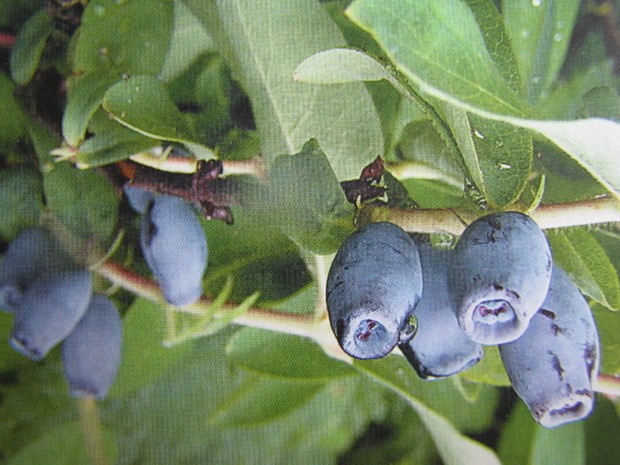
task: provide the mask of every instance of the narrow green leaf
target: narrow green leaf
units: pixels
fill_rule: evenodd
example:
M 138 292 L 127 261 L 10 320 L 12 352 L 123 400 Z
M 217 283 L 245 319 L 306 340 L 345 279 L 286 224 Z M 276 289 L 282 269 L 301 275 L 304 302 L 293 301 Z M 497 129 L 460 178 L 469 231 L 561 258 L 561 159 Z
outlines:
M 404 370 L 411 367 L 405 367 L 407 362 L 400 357 L 394 356 L 389 356 L 379 361 L 356 361 L 353 365 L 376 381 L 403 397 L 417 413 L 433 438 L 438 451 L 445 465 L 467 465 L 471 464 L 500 465 L 500 461 L 494 452 L 490 448 L 463 435 L 443 416 L 437 413 L 419 400 L 416 396 L 417 392 L 412 389 L 415 375 L 411 369 L 411 376 L 407 376 Z M 432 384 L 440 383 L 443 381 L 437 381 Z M 461 408 L 454 405 L 454 409 Z
M 78 421 L 68 421 L 50 429 L 37 439 L 24 447 L 8 461 L 8 465 L 30 465 L 35 464 L 58 465 L 83 465 L 90 462 L 86 441 L 86 439 Z M 102 441 L 103 453 L 110 463 L 115 463 L 118 453 L 115 435 L 106 428 L 102 428 Z
M 612 313 L 605 307 L 599 304 L 593 304 L 592 309 L 600 339 L 601 353 L 600 357 L 601 361 L 601 372 L 616 376 L 620 374 L 620 320 L 617 313 Z
M 585 465 L 585 437 L 582 422 L 574 422 L 555 429 L 546 429 L 539 425 L 535 425 L 535 437 L 533 443 L 529 465 L 555 465 L 560 464 L 581 465 Z
M 0 173 L 0 204 L 2 208 L 2 216 L 0 220 L 0 237 L 6 241 L 12 240 L 21 230 L 38 224 L 43 206 L 43 194 L 42 181 L 38 171 L 25 165 L 8 168 L 4 168 Z
M 537 429 L 536 424 L 527 408 L 523 402 L 518 401 L 511 411 L 506 424 L 501 434 L 497 450 L 502 461 L 503 465 L 531 465 L 530 458 L 532 445 L 535 439 Z
M 121 73 L 158 75 L 166 58 L 171 38 L 173 23 L 173 2 L 166 0 L 136 0 L 119 2 L 115 0 L 90 0 L 81 18 L 80 32 L 75 45 L 74 70 L 79 73 L 87 73 L 108 68 L 118 69 Z
M 80 167 L 86 168 L 100 166 L 126 159 L 132 155 L 145 151 L 159 145 L 158 141 L 135 132 L 121 125 L 116 125 L 119 127 L 112 129 L 98 132 L 84 141 L 79 147 L 75 155 Z
M 387 0 L 380 2 L 357 0 L 348 7 L 347 14 L 353 21 L 371 33 L 383 47 L 389 58 L 411 79 L 418 85 L 419 81 L 431 83 L 445 92 L 473 106 L 496 112 L 514 115 L 523 115 L 523 102 L 503 79 L 486 47 L 484 38 L 472 11 L 463 1 L 439 2 L 428 0 Z
M 526 94 L 530 103 L 534 104 L 550 90 L 564 61 L 579 8 L 580 0 L 567 0 L 560 3 L 552 1 L 538 1 L 502 0 L 502 13 L 511 44 L 516 56 L 521 76 L 526 88 Z
M 254 426 L 269 422 L 282 417 L 302 406 L 314 397 L 324 388 L 324 384 L 319 382 L 306 382 L 283 380 L 253 376 L 231 393 L 209 417 L 210 423 L 222 427 L 245 427 Z
M 44 189 L 47 205 L 53 214 L 57 216 L 64 226 L 77 236 L 84 238 L 96 237 L 100 240 L 106 240 L 112 235 L 118 213 L 119 201 L 112 187 L 100 174 L 90 170 L 79 170 L 66 161 L 53 164 L 50 171 L 44 172 Z
M 582 292 L 611 310 L 620 310 L 620 285 L 617 272 L 601 246 L 589 232 L 580 228 L 574 228 L 553 232 L 549 232 L 547 236 L 551 245 L 555 262 L 570 275 L 572 279 Z
M 343 362 L 327 356 L 319 346 L 309 339 L 293 335 L 251 328 L 244 328 L 237 332 L 229 341 L 226 347 L 226 351 L 228 358 L 232 363 L 250 371 L 266 376 L 289 380 L 326 381 L 331 379 L 354 374 L 353 370 Z
M 52 31 L 52 17 L 44 10 L 40 10 L 30 17 L 22 26 L 16 39 L 10 58 L 10 65 L 11 75 L 14 81 L 22 85 L 27 84 L 32 78 L 37 70 L 42 53 L 46 42 Z
M 101 104 L 105 93 L 110 86 L 122 78 L 122 73 L 112 69 L 112 70 L 99 71 L 68 79 L 68 84 L 67 105 L 63 114 L 62 129 L 64 139 L 70 146 L 77 146 L 83 140 L 90 121 L 95 112 Z
M 154 303 L 138 298 L 129 309 L 123 321 L 123 342 L 121 364 L 117 377 L 110 391 L 109 397 L 120 397 L 134 392 L 154 382 L 166 372 L 176 366 L 192 347 L 191 343 L 172 348 L 165 348 L 161 343 L 164 336 L 165 320 L 164 310 Z
M 272 220 L 281 227 L 286 234 L 302 246 L 318 254 L 333 253 L 341 243 L 352 231 L 352 220 L 353 206 L 349 204 L 326 156 L 314 139 L 304 145 L 301 152 L 295 155 L 282 155 L 274 161 L 271 168 L 269 184 L 269 197 L 266 203 L 273 215 Z M 264 200 L 257 199 L 260 203 Z
M 306 0 L 291 0 L 284 2 L 273 0 L 250 2 L 240 0 L 228 1 L 217 1 L 215 6 L 200 0 L 191 0 L 189 4 L 212 36 L 217 46 L 229 62 L 251 101 L 253 113 L 262 142 L 261 152 L 270 163 L 280 154 L 296 154 L 309 139 L 316 138 L 324 149 L 339 180 L 350 179 L 359 176 L 359 170 L 384 150 L 380 122 L 369 93 L 361 82 L 327 87 L 294 82 L 293 75 L 296 66 L 305 58 L 317 52 L 346 45 L 345 39 L 335 23 L 320 3 Z

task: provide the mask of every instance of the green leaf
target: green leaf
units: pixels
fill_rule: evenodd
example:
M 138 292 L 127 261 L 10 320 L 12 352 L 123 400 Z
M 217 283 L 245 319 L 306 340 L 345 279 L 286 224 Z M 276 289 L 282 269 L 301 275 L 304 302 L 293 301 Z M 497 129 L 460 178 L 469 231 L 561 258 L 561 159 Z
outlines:
M 601 246 L 588 231 L 578 228 L 572 228 L 554 232 L 549 232 L 547 236 L 551 245 L 555 262 L 570 275 L 572 279 L 582 292 L 611 310 L 620 310 L 620 285 L 617 272 Z
M 217 426 L 230 427 L 245 427 L 254 426 L 269 422 L 286 415 L 302 406 L 315 396 L 326 386 L 321 382 L 305 382 L 266 378 L 256 376 L 248 379 L 231 394 L 209 417 L 210 422 Z
M 506 206 L 514 202 L 520 195 L 527 181 L 533 157 L 532 138 L 528 131 L 503 122 L 487 119 L 474 114 L 469 114 L 457 108 L 448 106 L 446 110 L 447 120 L 452 130 L 471 178 L 476 186 L 490 205 L 495 208 Z
M 531 104 L 536 104 L 540 98 L 545 96 L 551 88 L 564 61 L 579 8 L 580 0 L 562 1 L 561 5 L 552 1 L 538 1 L 502 0 L 502 12 L 506 29 L 510 37 L 510 41 L 516 55 L 521 77 L 525 85 L 527 98 Z
M 187 124 L 182 114 L 169 96 L 164 85 L 154 77 L 146 75 L 133 76 L 114 85 L 106 92 L 103 101 L 103 108 L 110 113 L 119 122 L 140 133 L 153 138 L 175 141 L 191 140 L 194 136 L 191 129 Z
M 173 2 L 166 0 L 136 0 L 119 2 L 115 0 L 93 0 L 88 2 L 81 19 L 80 32 L 75 45 L 74 64 L 74 71 L 78 73 L 88 73 L 99 70 L 113 68 L 123 73 L 136 74 L 158 74 L 166 58 L 173 28 Z
M 328 87 L 293 82 L 293 73 L 297 64 L 310 55 L 325 49 L 345 46 L 345 40 L 337 26 L 319 3 L 304 0 L 247 2 L 238 0 L 210 2 L 191 0 L 189 4 L 212 36 L 218 48 L 228 61 L 250 99 L 253 113 L 262 142 L 261 152 L 270 163 L 279 155 L 298 153 L 309 138 L 316 138 L 323 148 L 339 180 L 350 179 L 359 176 L 359 170 L 384 150 L 380 123 L 370 95 L 361 83 L 357 83 Z
M 12 331 L 13 315 L 0 310 L 0 340 L 3 341 L 0 345 L 0 373 L 1 373 L 12 368 L 19 363 L 24 361 L 24 358 L 7 343 L 5 342 L 9 340 Z
M 415 374 L 402 357 L 394 356 L 389 356 L 378 361 L 356 361 L 353 365 L 373 379 L 403 397 L 418 414 L 434 440 L 439 453 L 445 465 L 462 465 L 474 463 L 493 465 L 499 465 L 500 461 L 491 449 L 461 434 L 448 419 L 430 408 L 418 399 L 419 392 L 416 385 L 424 382 L 417 379 Z M 456 407 L 453 403 L 443 404 L 444 410 L 449 404 L 453 411 L 463 406 Z M 442 381 L 435 381 L 436 388 L 440 388 Z M 454 385 L 450 383 L 451 388 L 455 390 Z M 487 404 L 486 400 L 479 407 Z M 428 398 L 433 399 L 431 392 Z M 466 403 L 463 399 L 460 403 Z
M 318 254 L 333 253 L 341 243 L 353 230 L 352 222 L 353 206 L 349 204 L 324 152 L 320 149 L 315 139 L 304 144 L 301 152 L 295 155 L 282 155 L 273 162 L 270 175 L 267 204 L 273 215 L 273 221 L 280 226 L 287 235 L 304 247 Z M 265 199 L 255 199 L 264 203 Z
M 266 376 L 287 380 L 326 381 L 331 379 L 354 374 L 353 370 L 346 364 L 330 357 L 315 343 L 309 339 L 293 335 L 251 328 L 244 328 L 237 332 L 229 341 L 226 347 L 226 352 L 229 360 L 234 364 L 251 371 Z
M 213 42 L 211 38 L 207 33 L 204 27 L 187 6 L 181 0 L 174 0 L 174 23 L 171 41 L 168 53 L 158 78 L 164 82 L 169 81 L 189 67 L 196 58 L 203 53 L 213 48 Z
M 587 463 L 592 465 L 612 463 L 620 456 L 620 443 L 617 439 L 620 435 L 620 423 L 612 402 L 604 396 L 598 396 L 596 400 L 597 404 L 589 419 L 585 423 L 585 439 Z
M 511 384 L 505 371 L 497 346 L 483 346 L 484 355 L 481 361 L 469 369 L 459 375 L 463 378 L 470 381 L 498 386 L 510 386 Z
M 0 72 L 0 100 L 2 103 L 2 110 L 0 113 L 0 145 L 4 150 L 8 150 L 15 146 L 19 140 L 26 132 L 26 116 L 20 105 L 17 101 L 14 95 L 15 85 L 11 80 L 4 72 Z
M 126 159 L 132 155 L 145 151 L 159 145 L 157 141 L 119 125 L 117 128 L 102 131 L 95 134 L 83 142 L 79 147 L 75 155 L 80 167 L 85 168 L 105 165 Z
M 386 79 L 391 75 L 380 63 L 363 52 L 355 50 L 342 48 L 344 49 L 332 49 L 316 53 L 303 60 L 295 69 L 293 76 L 294 80 L 311 84 L 340 84 L 361 81 L 374 81 Z
M 26 166 L 17 166 L 0 170 L 0 207 L 2 214 L 0 221 L 0 237 L 6 241 L 12 240 L 21 230 L 38 224 L 43 205 L 43 190 L 41 177 L 37 170 Z
M 161 343 L 164 336 L 165 320 L 165 312 L 157 304 L 138 298 L 129 309 L 123 321 L 123 342 L 121 364 L 117 377 L 110 391 L 109 397 L 118 397 L 127 395 L 153 383 L 165 373 L 177 365 L 184 356 L 189 352 L 194 344 L 188 343 L 172 348 L 166 348 Z
M 101 240 L 106 240 L 112 235 L 116 222 L 118 212 L 119 200 L 116 196 L 112 186 L 98 173 L 91 170 L 79 170 L 67 162 L 61 162 L 53 165 L 50 171 L 44 172 L 44 188 L 47 205 L 52 213 L 56 215 L 63 225 L 72 233 L 83 238 L 90 238 L 95 237 Z
M 90 462 L 90 458 L 87 453 L 87 444 L 79 423 L 75 421 L 68 421 L 50 429 L 40 437 L 23 448 L 8 461 L 8 465 L 30 465 L 35 464 L 58 465 L 83 465 Z M 105 428 L 102 429 L 102 440 L 103 454 L 110 463 L 115 463 L 118 452 L 114 434 Z
M 110 70 L 98 71 L 68 79 L 67 84 L 68 88 L 67 92 L 67 105 L 63 114 L 62 129 L 64 139 L 70 146 L 77 146 L 83 140 L 90 121 L 94 114 L 101 104 L 105 93 L 110 86 L 121 79 L 122 75 L 117 70 L 111 69 Z
M 28 19 L 22 26 L 16 39 L 10 58 L 10 65 L 11 75 L 14 81 L 22 85 L 27 84 L 32 78 L 37 70 L 42 53 L 46 42 L 52 31 L 52 17 L 44 10 L 40 10 Z
M 601 372 L 615 376 L 620 374 L 620 320 L 617 313 L 612 313 L 606 308 L 599 304 L 593 304 L 592 309 L 599 335 L 600 341 L 601 353 L 600 357 L 601 361 Z
M 497 451 L 502 461 L 503 465 L 529 465 L 532 444 L 536 434 L 536 424 L 525 404 L 518 400 L 511 411 L 504 429 L 501 434 L 498 446 Z
M 371 33 L 383 47 L 390 59 L 411 79 L 418 85 L 419 81 L 431 83 L 445 92 L 473 106 L 500 113 L 515 115 L 523 115 L 523 102 L 503 79 L 486 47 L 483 35 L 470 8 L 463 1 L 437 2 L 429 0 L 390 0 L 379 2 L 356 0 L 347 8 L 347 15 L 356 23 Z

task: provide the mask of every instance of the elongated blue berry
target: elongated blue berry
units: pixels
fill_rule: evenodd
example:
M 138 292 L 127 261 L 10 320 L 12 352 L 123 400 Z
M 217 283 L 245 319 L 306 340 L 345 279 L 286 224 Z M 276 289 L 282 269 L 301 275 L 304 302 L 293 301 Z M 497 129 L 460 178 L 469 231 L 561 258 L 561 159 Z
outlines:
M 47 354 L 49 350 L 61 341 L 72 331 L 86 311 L 92 292 L 92 282 L 91 273 L 83 270 L 44 275 L 34 281 L 27 289 L 16 310 L 10 342 L 13 348 L 24 355 L 34 360 L 40 360 Z
M 477 342 L 490 345 L 509 342 L 522 335 L 546 296 L 551 276 L 552 261 L 549 246 L 544 234 L 535 222 L 526 215 L 516 212 L 504 212 L 481 217 L 468 226 L 455 247 L 454 259 L 449 274 L 449 286 L 456 300 L 458 322 L 471 339 Z
M 152 193 L 143 189 L 126 185 L 123 189 L 126 197 L 129 204 L 135 212 L 141 214 L 145 214 L 149 207 L 150 202 L 155 198 L 155 195 Z
M 42 228 L 31 228 L 23 231 L 9 244 L 0 268 L 0 308 L 11 313 L 15 311 L 27 287 L 39 276 L 62 270 L 70 269 L 74 266 L 69 256 L 48 231 Z
M 329 271 L 326 296 L 331 326 L 343 350 L 353 357 L 360 359 L 373 359 L 386 356 L 398 343 L 408 341 L 413 334 L 409 318 L 422 293 L 422 275 L 417 247 L 413 241 L 400 227 L 387 222 L 369 224 L 359 229 L 345 240 L 337 253 Z
M 514 389 L 527 406 L 536 420 L 545 427 L 551 428 L 585 418 L 591 412 L 594 402 L 592 379 L 598 373 L 599 357 L 599 340 L 597 330 L 589 306 L 579 290 L 564 271 L 555 265 L 549 292 L 541 308 L 533 317 L 527 330 L 519 339 L 499 346 L 500 355 Z
M 72 397 L 95 397 L 99 399 L 104 399 L 113 383 L 121 361 L 122 327 L 122 321 L 113 303 L 106 297 L 102 295 L 95 295 L 91 301 L 86 312 L 78 324 L 62 343 L 62 354 L 63 368 Z
M 207 265 L 208 253 L 206 238 L 200 223 L 191 205 L 179 198 L 172 196 L 164 195 L 154 199 L 143 218 L 141 229 L 141 246 L 146 262 L 160 285 L 165 298 L 170 304 L 180 306 L 191 304 L 198 300 L 202 293 L 202 279 Z
M 456 316 L 454 299 L 447 286 L 448 271 L 454 252 L 436 250 L 426 244 L 420 244 L 419 249 L 423 278 L 423 290 L 421 298 L 412 313 L 416 318 L 416 330 L 413 339 L 398 346 L 421 378 L 433 378 L 450 376 L 466 369 L 478 362 L 483 357 L 482 346 L 469 338 L 459 326 Z

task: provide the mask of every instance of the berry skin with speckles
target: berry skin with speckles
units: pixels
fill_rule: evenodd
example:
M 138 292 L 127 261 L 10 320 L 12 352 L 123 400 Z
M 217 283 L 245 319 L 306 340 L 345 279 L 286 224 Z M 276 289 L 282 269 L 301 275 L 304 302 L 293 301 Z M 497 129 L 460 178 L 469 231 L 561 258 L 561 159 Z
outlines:
M 422 293 L 422 273 L 416 244 L 400 227 L 387 222 L 369 224 L 362 227 L 345 240 L 337 253 L 329 271 L 326 296 L 331 327 L 342 349 L 352 357 L 360 359 L 374 359 L 384 357 L 399 343 L 408 341 L 413 334 L 409 318 Z
M 532 219 L 520 212 L 502 212 L 481 217 L 468 226 L 457 243 L 448 278 L 448 285 L 456 300 L 456 310 L 459 323 L 471 339 L 482 344 L 492 345 L 509 342 L 518 338 L 525 332 L 530 320 L 545 299 L 550 281 L 552 266 L 551 252 L 544 233 Z
M 176 306 L 184 306 L 196 302 L 202 294 L 202 279 L 207 266 L 208 254 L 207 243 L 204 231 L 191 205 L 178 197 L 163 194 L 153 199 L 142 219 L 140 240 L 144 257 L 149 267 L 160 286 L 167 302 Z
M 63 369 L 72 397 L 94 397 L 98 399 L 104 399 L 113 383 L 121 361 L 122 329 L 122 321 L 113 303 L 106 297 L 102 295 L 96 295 L 92 299 L 84 316 L 62 344 L 62 355 Z
M 398 345 L 402 352 L 421 378 L 430 379 L 451 376 L 468 368 L 480 361 L 483 355 L 482 346 L 469 338 L 460 327 L 456 318 L 454 299 L 447 287 L 447 274 L 454 252 L 450 250 L 436 250 L 427 244 L 418 244 L 423 276 L 423 290 L 421 298 L 413 312 L 416 319 L 416 330 L 413 338 L 408 343 Z
M 539 312 L 534 315 L 525 333 L 518 340 L 498 346 L 502 360 L 515 391 L 528 407 L 535 420 L 545 427 L 552 428 L 587 417 L 593 408 L 594 398 L 591 381 L 598 374 L 599 360 L 599 338 L 590 308 L 577 287 L 563 270 L 555 265 L 548 294 Z

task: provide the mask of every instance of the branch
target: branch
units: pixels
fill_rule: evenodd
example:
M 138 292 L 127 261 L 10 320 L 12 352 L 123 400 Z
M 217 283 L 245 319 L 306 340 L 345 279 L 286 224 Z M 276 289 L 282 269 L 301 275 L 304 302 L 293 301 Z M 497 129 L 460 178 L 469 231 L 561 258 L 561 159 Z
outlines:
M 460 235 L 464 231 L 465 227 L 480 216 L 473 211 L 445 209 L 406 209 L 372 205 L 365 205 L 359 213 L 373 222 L 380 221 L 389 221 L 398 225 L 408 232 L 429 233 L 445 233 Z M 612 198 L 604 197 L 597 199 L 567 203 L 541 206 L 530 215 L 542 229 L 558 228 L 616 222 L 620 222 L 620 202 Z
M 233 323 L 245 326 L 263 329 L 310 338 L 318 344 L 330 356 L 351 363 L 352 359 L 340 348 L 329 326 L 329 322 L 327 318 L 318 319 L 312 316 L 306 316 L 286 313 L 259 307 L 252 307 L 244 314 L 235 319 Z M 169 308 L 157 284 L 153 281 L 129 270 L 114 262 L 107 262 L 93 270 L 115 284 L 140 296 L 161 304 L 162 308 Z M 609 375 L 599 374 L 593 387 L 596 391 L 613 396 L 620 396 L 620 379 Z M 203 314 L 214 301 L 203 296 L 196 304 L 184 307 L 173 307 L 176 311 L 194 314 Z M 230 304 L 225 304 L 222 308 L 232 310 L 237 306 Z M 393 352 L 402 355 L 398 349 Z

